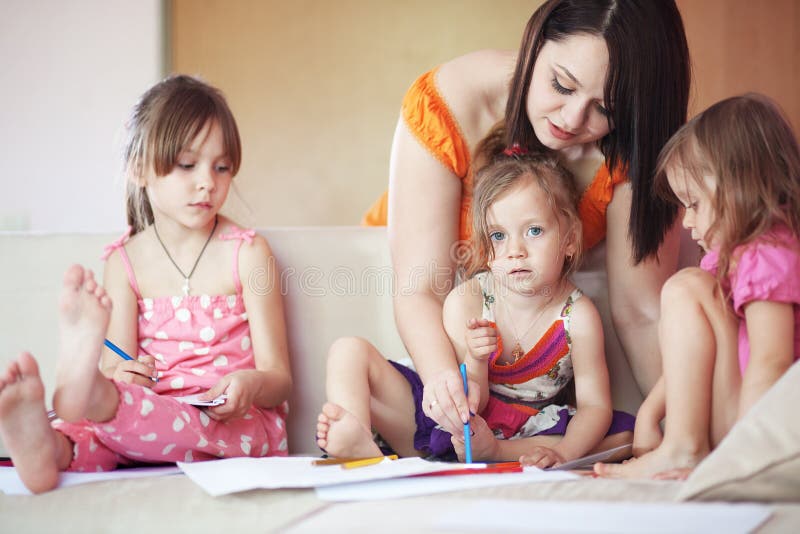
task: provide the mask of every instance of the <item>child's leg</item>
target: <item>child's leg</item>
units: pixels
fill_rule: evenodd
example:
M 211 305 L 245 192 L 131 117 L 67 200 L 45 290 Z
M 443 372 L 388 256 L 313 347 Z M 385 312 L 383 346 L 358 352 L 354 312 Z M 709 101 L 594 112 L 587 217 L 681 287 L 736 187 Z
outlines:
M 104 289 L 96 283 L 91 272 L 73 264 L 66 272 L 59 304 L 59 319 L 60 341 L 56 389 L 53 400 L 56 411 L 63 420 L 73 422 L 86 418 L 95 421 L 104 421 L 114 416 L 119 401 L 116 387 L 99 372 L 98 365 L 110 316 L 111 302 Z
M 403 456 L 412 456 L 420 454 L 414 449 L 413 438 L 416 429 L 414 400 L 408 381 L 368 342 L 359 338 L 343 338 L 335 341 L 329 352 L 326 383 L 328 400 L 319 416 L 317 430 L 318 444 L 332 456 L 361 457 L 380 455 L 380 451 L 373 440 L 371 429 L 373 425 L 394 449 Z
M 660 327 L 660 335 L 666 403 L 665 435 L 658 448 L 624 465 L 597 465 L 595 471 L 604 476 L 649 477 L 668 470 L 692 468 L 707 455 L 710 449 L 717 441 L 716 435 L 724 435 L 734 420 L 738 402 L 739 376 L 737 358 L 737 322 L 717 293 L 715 279 L 709 274 L 695 267 L 681 271 L 668 280 L 662 291 Z
M 37 494 L 53 488 L 58 482 L 59 471 L 66 469 L 72 458 L 72 450 L 70 442 L 60 433 L 52 429 L 47 417 L 44 401 L 44 388 L 36 362 L 30 354 L 22 353 L 16 361 L 12 362 L 0 379 L 0 434 L 21 479 L 28 489 Z

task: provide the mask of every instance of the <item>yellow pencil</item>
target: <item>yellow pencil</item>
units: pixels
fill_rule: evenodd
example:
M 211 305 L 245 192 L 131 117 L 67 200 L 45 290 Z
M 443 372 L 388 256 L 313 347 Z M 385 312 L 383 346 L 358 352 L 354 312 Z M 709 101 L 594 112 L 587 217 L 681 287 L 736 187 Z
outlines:
M 388 456 L 383 456 L 371 458 L 367 458 L 363 459 L 346 462 L 341 464 L 342 469 L 351 469 L 363 467 L 376 464 L 385 460 L 383 459 L 395 460 L 398 458 L 397 455 L 390 455 Z

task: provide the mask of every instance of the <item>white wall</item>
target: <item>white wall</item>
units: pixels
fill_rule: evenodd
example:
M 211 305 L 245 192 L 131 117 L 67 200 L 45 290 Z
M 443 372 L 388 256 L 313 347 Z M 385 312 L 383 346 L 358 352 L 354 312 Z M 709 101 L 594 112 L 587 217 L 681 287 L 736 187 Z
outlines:
M 140 94 L 163 75 L 162 0 L 0 0 L 0 168 L 0 230 L 75 231 L 110 231 L 125 228 L 123 186 L 120 176 L 120 145 L 122 126 L 130 109 Z

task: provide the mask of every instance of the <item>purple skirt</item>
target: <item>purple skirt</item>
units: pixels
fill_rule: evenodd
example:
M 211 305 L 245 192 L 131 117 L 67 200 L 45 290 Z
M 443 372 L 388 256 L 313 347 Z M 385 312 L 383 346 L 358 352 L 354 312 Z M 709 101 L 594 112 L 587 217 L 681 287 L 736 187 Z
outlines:
M 439 428 L 436 422 L 424 414 L 422 406 L 423 390 L 423 384 L 417 372 L 408 367 L 390 360 L 391 364 L 403 375 L 410 385 L 415 405 L 415 415 L 416 429 L 413 440 L 415 449 L 428 455 L 447 460 L 456 459 L 455 452 L 451 442 L 451 434 Z M 635 420 L 634 416 L 625 412 L 614 410 L 611 424 L 606 436 L 628 431 L 633 431 Z M 535 435 L 564 435 L 572 417 L 567 409 L 559 410 L 559 420 L 555 425 L 540 432 Z

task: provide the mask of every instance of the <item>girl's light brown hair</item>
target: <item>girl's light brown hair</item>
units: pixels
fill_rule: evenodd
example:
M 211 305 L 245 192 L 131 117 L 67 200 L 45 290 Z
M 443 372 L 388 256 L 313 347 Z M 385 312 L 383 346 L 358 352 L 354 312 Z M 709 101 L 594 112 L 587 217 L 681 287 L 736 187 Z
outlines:
M 217 121 L 222 131 L 224 149 L 230 161 L 232 175 L 236 176 L 241 164 L 241 141 L 234 117 L 222 93 L 217 89 L 194 77 L 183 75 L 175 75 L 167 78 L 150 88 L 137 103 L 126 126 L 127 138 L 123 153 L 126 182 L 126 200 L 128 224 L 132 226 L 132 234 L 137 233 L 153 223 L 153 214 L 142 180 L 146 173 L 152 172 L 159 177 L 169 174 L 177 163 L 178 156 L 196 137 L 210 121 Z
M 675 203 L 680 203 L 669 186 L 666 173 L 679 166 L 701 187 L 707 190 L 703 177 L 713 177 L 716 183 L 713 204 L 716 219 L 704 237 L 707 243 L 713 235 L 715 243 L 719 243 L 719 264 L 717 276 L 721 282 L 728 275 L 736 248 L 761 236 L 777 225 L 785 225 L 796 237 L 800 237 L 800 149 L 789 122 L 777 104 L 766 96 L 753 93 L 726 99 L 712 106 L 692 119 L 677 132 L 663 148 L 657 169 L 656 190 L 660 196 Z
M 560 240 L 568 239 L 571 234 L 575 245 L 575 250 L 571 257 L 566 257 L 562 271 L 562 278 L 567 278 L 578 269 L 582 255 L 582 227 L 577 208 L 578 195 L 572 174 L 552 155 L 535 155 L 509 156 L 501 155 L 492 163 L 482 168 L 476 175 L 472 207 L 473 228 L 472 239 L 472 256 L 467 268 L 467 275 L 471 276 L 487 268 L 487 263 L 494 259 L 494 250 L 489 234 L 487 219 L 488 210 L 495 201 L 506 192 L 528 181 L 539 186 L 546 196 L 548 204 L 559 221 Z

